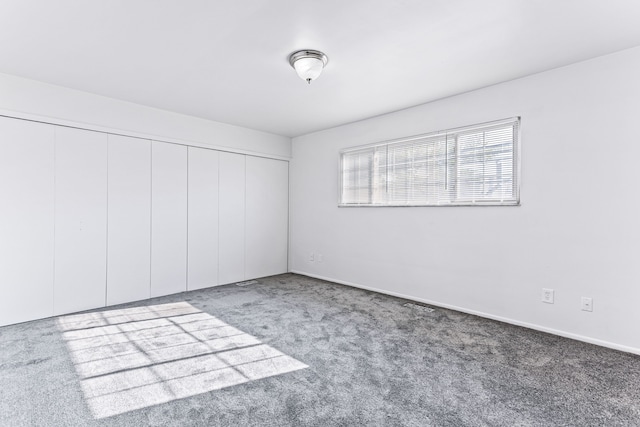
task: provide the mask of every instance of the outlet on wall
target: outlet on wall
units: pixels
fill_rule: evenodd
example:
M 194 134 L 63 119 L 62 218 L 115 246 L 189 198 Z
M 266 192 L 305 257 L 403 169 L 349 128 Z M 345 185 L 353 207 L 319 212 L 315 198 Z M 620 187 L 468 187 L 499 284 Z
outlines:
M 593 303 L 592 298 L 588 297 L 582 297 L 581 300 L 581 306 L 583 311 L 593 312 Z
M 315 254 L 312 252 L 311 252 L 309 257 L 309 261 L 312 262 L 316 261 L 315 260 Z
M 553 304 L 554 302 L 554 289 L 544 288 L 542 290 L 542 302 Z

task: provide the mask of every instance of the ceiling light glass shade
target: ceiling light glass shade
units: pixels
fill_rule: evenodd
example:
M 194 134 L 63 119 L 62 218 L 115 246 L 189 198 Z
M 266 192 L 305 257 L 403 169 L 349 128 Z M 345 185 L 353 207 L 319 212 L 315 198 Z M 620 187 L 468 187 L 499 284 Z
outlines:
M 328 62 L 328 57 L 322 52 L 311 50 L 304 50 L 298 51 L 290 55 L 289 60 L 290 64 L 296 71 L 299 77 L 309 83 L 313 80 L 317 79 L 321 73 L 324 67 Z
M 324 65 L 322 61 L 316 58 L 301 58 L 294 63 L 294 67 L 299 77 L 309 82 L 316 79 L 321 73 Z

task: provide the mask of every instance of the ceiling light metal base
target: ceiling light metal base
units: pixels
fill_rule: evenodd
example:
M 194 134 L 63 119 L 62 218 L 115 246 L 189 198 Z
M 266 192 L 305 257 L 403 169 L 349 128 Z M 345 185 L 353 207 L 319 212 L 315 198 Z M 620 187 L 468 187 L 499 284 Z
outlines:
M 289 56 L 289 62 L 292 67 L 295 68 L 294 64 L 298 59 L 307 58 L 315 58 L 320 60 L 323 62 L 323 66 L 326 66 L 328 62 L 328 56 L 320 51 L 307 49 L 305 50 L 300 50 L 293 53 Z

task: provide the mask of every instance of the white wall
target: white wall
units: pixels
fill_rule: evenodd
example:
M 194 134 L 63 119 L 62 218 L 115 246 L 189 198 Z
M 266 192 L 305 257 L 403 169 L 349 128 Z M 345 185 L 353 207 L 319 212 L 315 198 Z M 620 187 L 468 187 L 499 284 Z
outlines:
M 42 120 L 49 123 L 77 126 L 82 128 L 122 134 L 161 141 L 182 143 L 239 152 L 288 159 L 291 153 L 291 138 L 166 111 L 53 85 L 0 73 L 0 115 Z
M 348 125 L 294 138 L 291 168 L 291 265 L 294 271 L 452 307 L 588 341 L 640 353 L 640 310 L 636 307 L 640 297 L 640 204 L 638 200 L 640 145 L 636 134 L 640 107 L 640 47 L 618 53 Z M 522 206 L 507 207 L 338 208 L 338 155 L 342 148 L 515 116 L 522 116 Z M 555 288 L 555 305 L 544 304 L 540 301 L 542 287 Z M 594 312 L 581 311 L 580 296 L 593 297 Z M 310 252 L 315 252 L 315 262 L 310 261 Z M 424 84 L 439 84 L 426 80 Z

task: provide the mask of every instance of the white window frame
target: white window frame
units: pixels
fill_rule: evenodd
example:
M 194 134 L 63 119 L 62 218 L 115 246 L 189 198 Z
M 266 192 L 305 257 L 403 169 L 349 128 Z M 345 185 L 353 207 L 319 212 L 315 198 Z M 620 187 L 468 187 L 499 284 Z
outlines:
M 520 206 L 521 162 L 520 156 L 521 136 L 521 119 L 520 116 L 440 131 L 370 144 L 347 148 L 340 151 L 338 171 L 339 175 L 338 184 L 338 207 L 424 207 L 457 206 Z M 343 180 L 345 173 L 344 163 L 345 155 L 356 152 L 408 143 L 412 141 L 420 141 L 438 136 L 445 136 L 471 132 L 511 124 L 514 128 L 513 152 L 512 156 L 513 162 L 512 168 L 513 182 L 513 197 L 506 199 L 495 199 L 465 200 L 457 198 L 455 200 L 435 202 L 413 203 L 373 202 L 373 197 L 368 203 L 345 203 L 343 192 L 345 188 Z M 456 141 L 456 162 L 458 146 Z M 456 173 L 460 173 L 456 163 Z M 373 181 L 373 176 L 368 178 Z

